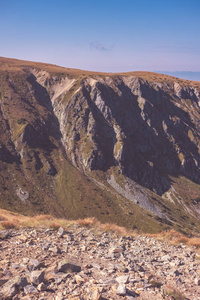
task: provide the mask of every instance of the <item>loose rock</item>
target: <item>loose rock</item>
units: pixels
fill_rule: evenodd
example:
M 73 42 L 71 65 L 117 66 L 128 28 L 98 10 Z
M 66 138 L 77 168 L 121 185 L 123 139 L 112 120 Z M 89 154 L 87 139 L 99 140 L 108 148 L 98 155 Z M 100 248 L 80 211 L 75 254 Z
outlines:
M 33 271 L 30 276 L 30 282 L 35 285 L 38 285 L 44 281 L 44 270 L 40 271 Z
M 37 299 L 44 300 L 66 299 L 93 300 L 110 299 L 108 300 L 145 299 L 156 300 L 167 299 L 168 295 L 176 292 L 181 298 L 195 300 L 200 299 L 199 281 L 200 275 L 200 262 L 197 251 L 194 247 L 172 246 L 152 238 L 143 236 L 129 237 L 119 237 L 113 234 L 74 225 L 61 238 L 56 231 L 41 229 L 36 230 L 26 229 L 9 230 L 9 234 L 6 239 L 1 240 L 0 262 L 0 299 L 29 300 Z M 61 249 L 60 254 L 47 249 L 57 248 Z M 26 242 L 19 242 L 18 236 L 24 236 Z

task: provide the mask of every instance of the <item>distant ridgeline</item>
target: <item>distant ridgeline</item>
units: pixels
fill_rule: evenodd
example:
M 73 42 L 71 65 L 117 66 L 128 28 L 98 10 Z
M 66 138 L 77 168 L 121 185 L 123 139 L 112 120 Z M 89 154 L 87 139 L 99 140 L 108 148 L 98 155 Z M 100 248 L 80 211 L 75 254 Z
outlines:
M 200 81 L 200 72 L 183 71 L 167 72 L 169 71 L 161 71 L 157 73 L 161 73 L 164 74 L 169 75 L 183 79 L 196 81 Z

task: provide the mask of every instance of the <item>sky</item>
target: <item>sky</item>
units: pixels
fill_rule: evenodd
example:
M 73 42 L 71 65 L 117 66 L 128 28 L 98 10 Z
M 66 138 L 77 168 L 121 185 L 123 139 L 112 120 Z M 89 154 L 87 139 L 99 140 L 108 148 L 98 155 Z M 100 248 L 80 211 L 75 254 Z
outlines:
M 138 71 L 184 72 L 200 72 L 200 0 L 71 0 L 0 0 L 0 56 L 51 63 L 67 67 L 95 71 L 115 72 Z

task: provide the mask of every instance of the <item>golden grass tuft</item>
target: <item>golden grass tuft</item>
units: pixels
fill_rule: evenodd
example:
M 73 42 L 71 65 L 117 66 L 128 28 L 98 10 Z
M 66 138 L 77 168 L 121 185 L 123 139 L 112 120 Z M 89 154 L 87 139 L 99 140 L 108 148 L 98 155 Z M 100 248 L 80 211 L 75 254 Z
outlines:
M 173 245 L 180 244 L 185 244 L 189 246 L 194 246 L 198 248 L 200 247 L 200 238 L 198 237 L 188 237 L 181 233 L 176 231 L 177 230 L 172 229 L 172 230 L 165 231 L 158 234 L 147 234 L 147 236 L 158 238 L 160 240 L 166 241 Z
M 124 227 L 122 227 L 112 223 L 107 223 L 103 224 L 98 221 L 95 217 L 91 217 L 93 218 L 78 219 L 76 222 L 81 226 L 93 227 L 101 230 L 107 232 L 112 232 L 118 235 L 127 236 L 132 236 L 136 234 L 131 230 L 129 230 Z
M 39 221 L 50 220 L 52 219 L 52 216 L 50 215 L 46 215 L 42 214 L 42 215 L 35 216 L 34 218 Z
M 1 222 L 1 226 L 6 229 L 10 229 L 17 228 L 19 224 L 20 223 L 16 220 L 11 220 L 9 221 L 8 219 L 7 221 L 3 221 Z
M 59 222 L 53 221 L 49 224 L 49 227 L 54 230 L 58 230 L 61 226 Z
M 3 228 L 9 228 L 32 227 L 39 227 L 52 228 L 56 230 L 60 227 L 68 228 L 70 226 L 74 224 L 78 224 L 80 226 L 92 227 L 104 231 L 108 232 L 112 232 L 118 235 L 127 236 L 132 236 L 136 233 L 132 231 L 125 228 L 112 223 L 108 223 L 102 224 L 94 217 L 82 219 L 75 220 L 71 220 L 59 219 L 54 217 L 50 215 L 40 215 L 32 217 L 23 216 L 16 213 L 9 212 L 5 210 L 0 210 L 0 214 L 1 218 L 0 223 Z
M 176 243 L 180 244 L 181 243 L 187 243 L 188 239 L 186 236 L 181 233 L 176 231 L 173 229 L 162 233 L 161 232 L 161 237 L 162 235 L 166 238 L 170 240 L 176 244 Z
M 118 235 L 127 236 L 131 236 L 133 235 L 133 231 L 131 231 L 125 228 L 126 227 L 121 227 L 115 224 L 109 223 L 104 223 L 106 224 L 102 224 L 101 223 L 100 228 L 104 231 L 112 232 Z
M 0 221 L 5 221 L 6 220 L 5 215 L 4 217 L 1 213 L 0 216 Z
M 100 224 L 100 222 L 94 217 L 90 218 L 80 219 L 77 220 L 78 225 L 83 226 L 89 226 L 87 227 L 95 226 L 99 226 Z
M 200 248 L 200 238 L 197 238 L 193 237 L 195 238 L 190 238 L 187 243 L 187 245 L 192 246 L 196 246 L 194 247 Z
M 73 225 L 76 225 L 90 227 L 95 229 L 99 229 L 106 232 L 111 232 L 117 235 L 124 236 L 131 236 L 133 237 L 139 235 L 136 231 L 125 228 L 112 223 L 107 223 L 103 224 L 98 221 L 95 217 L 88 218 L 75 220 L 69 220 L 56 218 L 50 215 L 44 215 L 44 214 L 32 217 L 25 216 L 15 213 L 0 209 L 0 229 L 22 228 L 27 227 L 40 228 L 38 227 L 48 228 L 52 228 L 56 231 L 60 226 L 66 229 Z M 162 241 L 164 241 L 174 245 L 178 244 L 183 243 L 189 246 L 194 246 L 200 248 L 200 237 L 193 237 L 189 238 L 183 234 L 172 229 L 173 230 L 166 231 L 156 234 L 145 234 L 145 236 L 153 237 Z

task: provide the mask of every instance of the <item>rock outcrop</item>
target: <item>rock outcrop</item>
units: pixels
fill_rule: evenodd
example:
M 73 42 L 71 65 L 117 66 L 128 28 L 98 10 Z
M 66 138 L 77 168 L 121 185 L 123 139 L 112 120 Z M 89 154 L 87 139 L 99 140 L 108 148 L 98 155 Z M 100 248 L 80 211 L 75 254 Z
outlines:
M 198 230 L 200 215 L 199 197 L 200 171 L 200 121 L 200 84 L 154 73 L 137 72 L 130 74 L 99 74 L 41 64 L 28 63 L 12 60 L 1 59 L 2 69 L 0 73 L 0 114 L 2 126 L 0 152 L 1 171 L 6 173 L 6 178 L 2 179 L 2 194 L 1 207 L 9 208 L 12 203 L 13 209 L 40 212 L 49 212 L 70 218 L 94 215 L 104 221 L 111 219 L 118 223 L 123 220 L 123 225 L 136 226 L 135 212 L 140 216 L 150 214 L 148 219 L 162 227 L 175 226 L 185 227 L 185 221 L 190 230 Z M 16 196 L 19 187 L 29 195 L 26 201 Z M 101 212 L 96 208 L 104 206 Z

